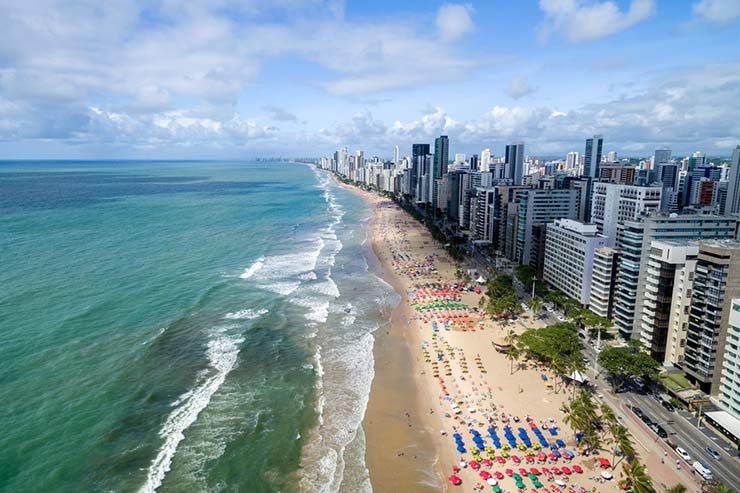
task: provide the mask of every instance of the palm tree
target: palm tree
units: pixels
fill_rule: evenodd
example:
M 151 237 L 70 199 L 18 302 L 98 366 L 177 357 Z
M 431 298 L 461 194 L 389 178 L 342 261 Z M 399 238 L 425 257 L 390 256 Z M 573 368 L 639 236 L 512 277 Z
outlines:
M 619 482 L 619 486 L 624 489 L 633 493 L 652 493 L 654 490 L 650 476 L 647 473 L 645 466 L 641 464 L 636 460 L 632 460 L 631 462 L 624 464 L 623 469 L 625 478 Z
M 626 458 L 629 462 L 634 460 L 636 453 L 634 446 L 632 442 L 627 428 L 620 424 L 616 424 L 610 427 L 610 433 L 612 437 L 611 443 L 615 446 L 612 451 L 612 469 L 616 468 L 619 463 Z M 616 452 L 617 447 L 621 451 L 621 456 L 619 460 L 615 462 Z
M 600 408 L 602 421 L 604 426 L 603 425 L 604 438 L 608 432 L 609 433 L 610 429 L 618 423 L 616 415 L 613 411 L 606 403 L 602 403 Z
M 520 355 L 520 351 L 518 347 L 512 342 L 507 346 L 505 353 L 506 358 L 511 362 L 510 374 L 514 374 L 514 362 L 518 359 Z
M 530 307 L 534 317 L 536 317 L 538 313 L 541 308 L 541 301 L 537 296 L 533 296 L 530 302 Z

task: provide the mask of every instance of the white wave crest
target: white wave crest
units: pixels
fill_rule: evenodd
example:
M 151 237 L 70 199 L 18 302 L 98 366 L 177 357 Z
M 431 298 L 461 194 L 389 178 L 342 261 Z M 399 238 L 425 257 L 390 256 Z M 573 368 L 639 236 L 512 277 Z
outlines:
M 226 314 L 223 318 L 229 320 L 248 320 L 255 319 L 259 317 L 268 313 L 268 309 L 251 310 L 253 309 L 246 309 L 235 312 L 230 312 Z
M 139 489 L 139 493 L 154 493 L 159 487 L 170 469 L 172 460 L 177 450 L 179 443 L 185 438 L 184 433 L 197 419 L 199 414 L 207 407 L 213 395 L 223 383 L 227 375 L 236 365 L 240 344 L 245 340 L 238 336 L 230 336 L 222 335 L 208 342 L 207 356 L 209 361 L 209 369 L 203 371 L 199 377 L 199 383 L 194 389 L 183 394 L 178 400 L 179 405 L 171 412 L 159 433 L 160 437 L 164 438 L 164 442 L 149 467 L 145 484 Z
M 242 279 L 248 279 L 252 277 L 256 273 L 264 266 L 264 257 L 260 257 L 260 258 L 250 265 L 239 277 Z

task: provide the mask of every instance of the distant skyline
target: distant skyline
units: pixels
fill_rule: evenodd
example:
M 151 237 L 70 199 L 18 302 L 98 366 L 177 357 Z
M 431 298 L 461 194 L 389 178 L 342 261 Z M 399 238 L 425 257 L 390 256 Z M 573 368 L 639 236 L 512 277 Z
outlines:
M 700 150 L 711 156 L 728 157 L 740 140 L 740 0 L 657 1 L 653 0 L 566 0 L 464 2 L 293 0 L 136 1 L 116 3 L 50 0 L 2 1 L 0 12 L 0 159 L 90 159 L 193 158 L 235 159 L 266 156 L 321 156 L 343 145 L 387 157 L 398 144 L 401 155 L 411 154 L 411 143 L 431 143 L 442 133 L 450 137 L 450 153 L 477 153 L 487 147 L 500 157 L 506 144 L 524 141 L 526 155 L 561 156 L 572 150 L 583 153 L 586 137 L 604 135 L 604 152 L 617 151 L 620 156 L 648 156 L 655 148 L 670 147 L 675 158 Z

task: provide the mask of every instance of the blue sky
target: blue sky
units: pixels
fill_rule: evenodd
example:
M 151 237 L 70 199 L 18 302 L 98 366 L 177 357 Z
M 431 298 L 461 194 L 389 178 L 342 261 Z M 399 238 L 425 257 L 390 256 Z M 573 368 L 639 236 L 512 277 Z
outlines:
M 585 137 L 604 133 L 606 148 L 622 155 L 650 155 L 655 147 L 669 146 L 678 155 L 700 150 L 719 156 L 728 155 L 740 139 L 740 0 L 565 0 L 464 2 L 299 0 L 121 1 L 0 0 L 0 158 L 243 158 L 274 155 L 311 156 L 327 154 L 340 145 L 365 148 L 367 154 L 390 155 L 393 144 L 408 152 L 412 142 L 431 142 L 436 135 L 449 134 L 452 152 L 474 153 L 487 146 L 498 156 L 507 142 L 524 140 L 528 154 L 557 155 L 582 148 Z

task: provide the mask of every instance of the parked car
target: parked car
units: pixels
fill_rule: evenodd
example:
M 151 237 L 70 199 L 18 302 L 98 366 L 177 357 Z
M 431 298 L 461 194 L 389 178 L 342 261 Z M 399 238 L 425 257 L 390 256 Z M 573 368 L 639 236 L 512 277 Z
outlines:
M 719 452 L 712 448 L 707 446 L 706 448 L 705 446 L 705 450 L 713 459 L 717 460 L 721 460 L 721 456 Z
M 711 471 L 707 466 L 703 464 L 696 460 L 692 465 L 694 470 L 700 475 L 703 479 L 708 481 L 714 479 Z
M 675 411 L 675 407 L 669 402 L 665 400 L 661 400 L 660 402 L 665 409 L 670 412 L 674 412 Z
M 632 409 L 633 413 L 642 419 L 644 416 L 644 414 L 642 410 L 638 407 L 632 407 Z
M 668 437 L 668 434 L 665 429 L 661 426 L 656 424 L 654 429 L 656 433 L 659 437 L 664 439 Z
M 681 447 L 677 447 L 675 450 L 678 456 L 688 463 L 692 462 L 691 461 L 691 457 L 686 450 Z

